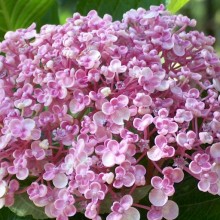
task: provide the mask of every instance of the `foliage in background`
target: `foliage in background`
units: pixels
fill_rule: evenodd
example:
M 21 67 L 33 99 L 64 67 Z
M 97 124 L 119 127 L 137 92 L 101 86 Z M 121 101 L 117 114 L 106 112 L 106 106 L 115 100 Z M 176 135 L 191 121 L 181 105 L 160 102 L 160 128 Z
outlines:
M 190 0 L 110 0 L 56 0 L 4 0 L 0 0 L 0 40 L 3 39 L 5 33 L 10 30 L 14 30 L 20 28 L 25 28 L 34 22 L 36 22 L 39 29 L 44 24 L 59 24 L 59 22 L 64 23 L 66 18 L 71 16 L 74 11 L 79 11 L 82 15 L 86 15 L 91 9 L 94 9 L 102 16 L 107 13 L 112 15 L 114 20 L 121 19 L 124 12 L 134 8 L 142 7 L 147 9 L 151 5 L 166 3 L 169 10 L 174 14 Z M 173 199 L 175 201 L 180 205 L 180 213 L 179 220 L 183 220 L 188 219 L 188 220 L 205 219 L 215 220 L 219 219 L 220 213 L 219 207 L 220 205 L 220 200 L 218 196 L 214 196 L 201 192 L 196 189 L 196 183 L 193 179 L 187 178 L 184 185 L 176 186 L 177 194 Z M 30 216 L 21 217 L 17 216 L 7 208 L 0 209 L 0 219 L 9 220 L 31 220 L 34 219 Z M 22 213 L 17 210 L 20 209 L 20 205 L 17 209 L 14 205 L 13 211 L 20 215 L 27 215 L 32 213 L 30 212 Z M 79 214 L 70 219 L 86 219 Z M 146 213 L 143 211 L 143 220 L 145 217 Z M 37 208 L 35 212 L 39 212 Z
M 57 2 L 54 0 L 16 0 L 18 1 L 10 0 L 0 0 L 0 40 L 2 40 L 5 33 L 10 30 L 15 30 L 22 27 L 28 27 L 31 23 L 35 22 L 39 24 L 39 26 L 46 23 L 59 23 L 58 14 Z M 43 16 L 48 15 L 47 18 Z

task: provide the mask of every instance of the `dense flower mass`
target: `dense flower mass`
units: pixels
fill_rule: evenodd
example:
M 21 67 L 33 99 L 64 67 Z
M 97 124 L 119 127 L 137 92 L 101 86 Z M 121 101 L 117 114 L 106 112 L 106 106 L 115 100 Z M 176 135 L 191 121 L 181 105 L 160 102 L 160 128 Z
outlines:
M 195 26 L 196 22 L 182 15 L 172 15 L 161 6 L 151 6 L 149 12 L 142 8 L 125 13 L 122 20 L 113 22 L 110 14 L 100 18 L 95 11 L 91 11 L 85 17 L 76 12 L 64 25 L 44 25 L 38 34 L 33 23 L 29 28 L 6 33 L 5 38 L 0 44 L 0 208 L 13 206 L 16 195 L 27 193 L 31 201 L 38 207 L 44 207 L 47 217 L 65 220 L 81 211 L 89 219 L 100 220 L 102 213 L 108 209 L 107 220 L 140 220 L 139 210 L 143 208 L 146 212 L 146 219 L 153 220 L 165 219 L 170 220 L 177 218 L 180 210 L 172 197 L 175 193 L 175 184 L 181 184 L 186 174 L 197 179 L 199 190 L 220 196 L 220 62 L 213 48 L 214 38 L 195 31 L 186 32 L 186 28 Z M 137 188 L 149 199 L 149 206 L 142 204 L 136 197 Z

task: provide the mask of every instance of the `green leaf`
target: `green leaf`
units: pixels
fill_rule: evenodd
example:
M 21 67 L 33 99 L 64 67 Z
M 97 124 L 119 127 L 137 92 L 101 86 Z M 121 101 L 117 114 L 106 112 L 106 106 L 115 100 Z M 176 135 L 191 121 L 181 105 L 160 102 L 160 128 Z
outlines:
M 15 29 L 28 27 L 31 23 L 35 22 L 39 22 L 40 20 L 46 13 L 55 3 L 56 0 L 0 0 L 0 40 L 3 39 L 4 34 L 8 31 L 11 30 L 15 30 Z
M 189 2 L 189 0 L 167 0 L 166 2 L 167 8 L 170 12 L 175 13 L 180 10 L 183 6 Z
M 77 2 L 81 1 L 79 0 L 57 0 L 59 3 L 59 8 L 58 6 L 59 11 L 59 15 L 60 23 L 63 24 L 65 23 L 67 18 L 72 17 L 73 13 L 76 12 L 76 8 Z
M 0 219 L 3 220 L 32 220 L 34 219 L 30 216 L 20 217 L 16 215 L 16 214 L 9 210 L 11 209 L 5 207 L 1 209 L 0 210 Z
M 81 0 L 80 2 L 79 0 L 76 9 L 76 11 L 80 12 L 83 15 L 87 15 L 88 12 L 93 9 L 97 11 L 100 16 L 102 16 L 105 14 L 110 14 L 113 18 L 114 20 L 118 20 L 122 19 L 122 15 L 127 11 L 128 11 L 133 8 L 134 9 L 141 7 L 142 7 L 148 10 L 150 5 L 158 5 L 162 3 L 165 4 L 165 0 L 107 0 L 109 1 L 103 0 Z
M 44 208 L 38 207 L 35 206 L 33 202 L 29 199 L 27 194 L 25 192 L 24 194 L 18 195 L 15 197 L 15 201 L 14 205 L 10 207 L 10 210 L 16 214 L 16 215 L 21 216 L 26 216 L 30 215 L 33 216 L 34 219 L 46 219 L 48 218 L 45 213 L 44 210 Z
M 58 5 L 57 1 L 54 1 L 49 8 L 49 10 L 47 10 L 45 14 L 40 20 L 38 24 L 38 27 L 40 27 L 44 25 L 45 24 L 56 24 L 56 25 L 60 23 L 60 21 L 58 11 Z
M 178 218 L 178 220 L 219 220 L 220 218 L 220 197 L 218 196 L 214 196 L 208 193 L 206 193 L 199 191 L 197 187 L 198 181 L 191 177 L 189 177 L 179 184 L 175 185 L 176 192 L 172 199 L 174 201 L 178 204 L 180 211 Z

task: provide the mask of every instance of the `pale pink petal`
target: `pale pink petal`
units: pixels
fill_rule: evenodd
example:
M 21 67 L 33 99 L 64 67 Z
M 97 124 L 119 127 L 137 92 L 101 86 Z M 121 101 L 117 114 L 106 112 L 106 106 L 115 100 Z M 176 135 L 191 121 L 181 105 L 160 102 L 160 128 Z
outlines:
M 168 200 L 166 204 L 163 206 L 162 210 L 162 214 L 164 218 L 168 220 L 172 220 L 177 218 L 179 214 L 179 209 L 178 205 L 174 202 L 170 200 Z
M 106 102 L 104 104 L 103 102 L 102 108 L 102 112 L 106 115 L 110 115 L 114 113 L 115 111 L 112 105 L 110 104 L 112 103 Z
M 220 143 L 216 143 L 212 145 L 210 149 L 210 153 L 213 158 L 220 158 Z
M 124 120 L 129 120 L 130 114 L 130 112 L 128 108 L 124 108 L 116 111 L 114 111 L 116 112 L 112 114 L 111 117 L 112 121 L 116 124 L 118 125 L 122 125 L 124 124 Z
M 115 156 L 115 164 L 118 164 L 119 165 L 124 162 L 126 158 L 124 154 L 119 154 L 121 155 Z
M 76 114 L 77 113 L 83 109 L 82 107 L 84 106 L 82 104 L 81 107 L 76 99 L 72 99 L 69 104 L 69 107 L 72 114 Z
M 151 179 L 151 184 L 153 187 L 158 189 L 161 188 L 162 181 L 161 177 L 155 176 Z
M 1 180 L 0 183 L 0 198 L 4 196 L 7 191 L 7 185 L 5 181 L 3 180 Z
M 202 172 L 202 170 L 201 166 L 200 166 L 194 161 L 193 161 L 189 164 L 189 168 L 193 173 L 198 174 Z
M 110 151 L 108 151 L 104 153 L 102 157 L 102 162 L 105 167 L 111 167 L 115 165 L 115 155 Z
M 157 137 L 156 135 L 155 142 L 156 146 L 160 147 L 158 148 L 162 148 L 167 144 L 167 140 L 166 137 L 162 135 L 158 135 Z
M 181 146 L 184 147 L 184 146 L 187 142 L 187 135 L 184 133 L 182 132 L 178 134 L 176 138 L 177 143 Z
M 147 79 L 149 79 L 153 77 L 153 73 L 151 69 L 148 67 L 144 67 L 142 70 L 142 75 Z
M 119 95 L 117 98 L 117 99 L 121 106 L 122 105 L 124 107 L 128 105 L 129 101 L 129 100 L 128 96 L 123 95 Z
M 121 61 L 117 59 L 115 59 L 111 61 L 110 64 L 109 69 L 111 72 L 120 73 L 124 72 L 127 68 L 126 66 L 121 66 Z
M 35 126 L 35 121 L 31 119 L 25 119 L 23 123 L 25 129 L 29 130 L 33 130 Z
M 140 215 L 139 211 L 135 208 L 134 207 L 130 207 L 129 209 L 124 212 L 121 219 L 119 220 L 140 220 Z
M 173 51 L 177 56 L 183 56 L 185 53 L 185 48 L 177 44 L 174 44 Z
M 157 206 L 156 210 L 154 207 L 150 209 L 147 213 L 147 219 L 150 220 L 161 220 L 163 218 L 162 213 L 162 208 L 160 207 L 159 209 Z
M 142 125 L 146 128 L 147 127 L 153 122 L 153 118 L 152 115 L 148 114 L 145 114 L 142 119 L 143 123 Z
M 162 190 L 158 189 L 152 189 L 149 194 L 149 199 L 151 203 L 155 206 L 162 206 L 168 201 L 168 197 Z
M 61 173 L 57 173 L 59 174 L 56 174 L 52 181 L 54 186 L 59 189 L 66 187 L 68 183 L 68 178 L 65 174 Z
M 99 51 L 95 50 L 90 50 L 88 53 L 88 54 L 93 60 L 97 60 L 100 59 L 101 55 Z
M 115 212 L 111 212 L 106 218 L 106 220 L 121 220 L 122 218 L 122 214 Z
M 184 177 L 184 173 L 183 173 L 182 169 L 178 168 L 175 168 L 172 173 L 172 180 L 176 183 L 178 183 L 182 181 Z
M 7 145 L 11 139 L 11 134 L 7 134 L 0 137 L 0 150 L 4 149 Z
M 126 174 L 123 179 L 123 184 L 127 187 L 131 187 L 135 182 L 135 178 L 133 174 L 131 173 L 126 173 Z
M 164 91 L 168 90 L 170 85 L 169 86 L 169 81 L 167 80 L 162 80 L 160 85 L 155 88 L 159 91 Z
M 210 186 L 210 182 L 207 180 L 200 180 L 198 184 L 198 187 L 200 191 L 207 192 Z
M 41 130 L 39 129 L 33 129 L 31 132 L 31 138 L 34 140 L 39 140 L 41 136 Z
M 153 161 L 157 161 L 161 159 L 163 155 L 163 153 L 159 147 L 155 146 L 153 146 L 147 153 L 148 158 Z
M 66 205 L 64 200 L 62 199 L 57 199 L 54 203 L 55 208 L 58 209 L 63 210 L 64 209 Z
M 64 211 L 64 214 L 67 216 L 74 216 L 76 212 L 76 210 L 75 206 L 71 205 L 72 206 L 69 205 L 67 206 L 66 207 Z
M 126 211 L 127 210 L 131 207 L 133 203 L 133 199 L 131 195 L 126 195 L 122 197 L 120 201 L 120 203 L 123 207 Z
M 103 125 L 106 121 L 106 116 L 102 111 L 98 111 L 100 112 L 96 112 L 93 116 L 93 119 L 96 125 L 100 126 L 104 126 Z
M 134 127 L 138 130 L 141 131 L 145 130 L 144 129 L 141 125 L 142 125 L 142 120 L 138 118 L 135 118 L 133 122 Z
M 21 168 L 23 169 L 19 169 L 16 175 L 16 176 L 19 180 L 23 180 L 27 178 L 29 174 L 29 170 L 26 168 Z
M 168 128 L 169 132 L 169 133 L 173 133 L 177 132 L 178 128 L 178 127 L 177 123 L 173 122 L 170 122 L 169 125 L 169 130 Z
M 119 143 L 115 140 L 110 140 L 107 144 L 107 149 L 108 147 L 110 151 L 115 154 L 119 151 Z

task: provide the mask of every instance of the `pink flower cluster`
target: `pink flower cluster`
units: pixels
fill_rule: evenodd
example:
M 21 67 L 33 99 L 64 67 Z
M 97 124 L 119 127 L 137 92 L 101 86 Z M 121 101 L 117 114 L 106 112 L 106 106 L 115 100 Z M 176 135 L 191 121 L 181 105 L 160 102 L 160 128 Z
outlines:
M 146 218 L 150 220 L 175 219 L 179 213 L 178 205 L 171 198 L 175 192 L 175 184 L 181 184 L 186 173 L 198 179 L 198 189 L 216 195 L 220 194 L 220 62 L 212 46 L 214 38 L 195 31 L 186 32 L 186 28 L 195 26 L 196 22 L 182 15 L 172 15 L 161 6 L 151 6 L 149 12 L 142 8 L 125 13 L 122 20 L 113 22 L 110 14 L 100 18 L 95 11 L 91 11 L 85 17 L 76 12 L 64 25 L 46 25 L 41 28 L 40 33 L 36 33 L 35 23 L 28 28 L 6 33 L 5 38 L 0 44 L 0 208 L 13 206 L 15 196 L 26 192 L 31 200 L 37 207 L 44 207 L 47 217 L 65 220 L 79 212 L 83 212 L 88 219 L 100 220 L 104 202 L 108 200 L 113 204 L 109 208 L 108 220 L 140 220 L 140 208 L 146 209 Z M 151 186 L 150 191 L 143 190 L 151 206 L 138 203 L 134 198 L 137 189 L 147 189 L 143 186 Z

